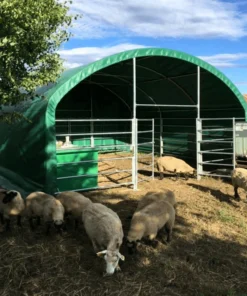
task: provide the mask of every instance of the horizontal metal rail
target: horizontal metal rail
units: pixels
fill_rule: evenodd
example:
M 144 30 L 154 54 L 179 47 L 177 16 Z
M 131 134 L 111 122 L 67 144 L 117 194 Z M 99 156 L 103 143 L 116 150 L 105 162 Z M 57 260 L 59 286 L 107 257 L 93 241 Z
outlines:
M 132 132 L 113 132 L 97 133 L 93 133 L 89 132 L 91 133 L 70 133 L 56 134 L 56 136 L 84 136 L 99 135 L 106 135 L 104 136 L 108 135 L 108 136 L 112 135 L 127 134 L 132 134 Z
M 116 121 L 114 122 L 120 122 L 118 121 L 122 122 L 126 121 L 129 122 L 133 120 L 131 119 L 56 119 L 56 122 L 69 122 L 67 121 L 74 122 L 107 122 L 112 121 L 112 122 Z M 147 118 L 146 120 L 148 120 Z
M 203 162 L 198 163 L 201 164 L 209 165 L 222 166 L 228 166 L 232 167 L 234 165 L 232 164 L 227 164 L 213 163 Z
M 155 143 L 153 142 L 146 142 L 142 143 L 138 143 L 137 145 L 139 146 L 144 145 L 151 145 Z
M 231 128 L 215 128 L 211 129 L 204 129 L 198 130 L 199 132 L 210 131 L 233 131 L 233 129 Z
M 73 162 L 57 163 L 57 165 L 61 166 L 69 164 L 73 164 L 86 163 L 90 163 L 105 162 L 119 160 L 131 159 L 134 157 L 120 157 L 118 158 L 109 158 L 94 160 L 89 160 L 74 162 Z
M 212 151 L 214 152 L 210 151 L 201 151 L 198 153 L 205 154 L 212 154 L 227 155 L 233 155 L 233 153 L 231 152 L 218 152 Z
M 216 120 L 232 120 L 232 118 L 200 118 L 201 121 L 205 121 Z M 246 118 L 235 118 L 235 120 L 243 120 Z
M 159 104 L 136 104 L 136 106 L 149 107 L 175 107 L 190 108 L 196 108 L 199 106 L 195 105 L 175 105 Z
M 138 134 L 149 133 L 150 132 L 154 132 L 151 130 L 146 130 L 144 131 L 138 131 Z
M 212 162 L 223 161 L 228 160 L 233 158 L 223 158 L 221 159 L 217 159 L 205 161 L 202 163 L 208 163 Z
M 233 143 L 233 141 L 227 141 L 229 140 L 225 141 L 225 139 L 214 139 L 216 140 L 212 139 L 210 140 L 202 140 L 197 142 L 204 143 Z
M 227 175 L 222 175 L 214 174 L 204 172 L 202 173 L 198 174 L 200 175 L 209 176 L 212 177 L 210 176 L 220 177 L 231 178 L 231 176 Z
M 100 172 L 97 174 L 86 174 L 71 176 L 62 177 L 58 177 L 57 180 L 68 179 L 73 178 L 90 177 L 97 177 L 99 175 L 110 175 L 118 173 L 132 172 L 132 170 L 115 170 L 117 171 L 104 172 Z
M 232 148 L 222 148 L 218 149 L 206 150 L 200 151 L 203 152 L 216 152 L 221 151 L 232 150 Z

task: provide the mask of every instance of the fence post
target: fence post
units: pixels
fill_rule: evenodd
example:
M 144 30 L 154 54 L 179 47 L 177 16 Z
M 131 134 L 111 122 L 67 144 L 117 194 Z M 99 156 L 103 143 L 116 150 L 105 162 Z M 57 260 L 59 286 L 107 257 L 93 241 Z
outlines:
M 154 119 L 152 119 L 152 179 L 154 179 L 154 152 L 155 138 L 154 139 L 155 126 Z
M 197 157 L 196 155 L 197 165 L 197 180 L 201 180 L 201 175 L 203 171 L 202 164 L 202 155 L 201 150 L 202 132 L 202 120 L 198 118 L 196 120 L 196 140 L 197 142 L 196 147 Z
M 163 155 L 164 150 L 163 147 L 163 119 L 164 118 L 160 117 L 160 157 L 164 156 Z
M 236 163 L 236 139 L 235 130 L 236 132 L 235 127 L 236 123 L 235 122 L 235 118 L 234 116 L 232 120 L 233 130 L 233 169 L 235 169 Z

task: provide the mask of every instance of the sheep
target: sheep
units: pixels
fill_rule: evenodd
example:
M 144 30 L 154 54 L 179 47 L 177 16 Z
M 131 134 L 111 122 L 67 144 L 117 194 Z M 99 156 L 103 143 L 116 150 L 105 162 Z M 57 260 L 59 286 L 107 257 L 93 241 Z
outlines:
M 17 216 L 17 224 L 20 228 L 22 226 L 21 223 L 21 217 L 25 208 L 25 203 L 21 195 L 18 191 L 12 190 L 0 189 L 0 221 L 2 226 L 4 224 L 4 220 L 6 220 L 6 231 L 10 230 L 10 217 L 13 216 Z
M 158 191 L 151 191 L 147 192 L 145 196 L 139 201 L 136 211 L 138 211 L 145 207 L 146 205 L 151 204 L 151 203 L 156 201 L 163 200 L 168 201 L 175 209 L 177 205 L 174 193 L 170 190 L 166 189 L 164 189 L 157 192 Z
M 27 196 L 26 201 L 26 215 L 29 219 L 30 226 L 31 230 L 34 230 L 33 219 L 35 216 L 38 217 L 38 225 L 40 225 L 40 218 L 42 215 L 46 224 L 46 233 L 48 236 L 52 222 L 54 223 L 54 225 L 58 232 L 61 232 L 64 224 L 64 214 L 65 210 L 61 202 L 54 197 L 50 195 L 43 192 L 33 192 Z
M 121 270 L 119 266 L 119 258 L 124 262 L 125 258 L 119 251 L 123 241 L 123 232 L 121 220 L 117 214 L 109 208 L 102 204 L 98 203 L 90 203 L 83 211 L 82 215 L 82 219 L 86 232 L 90 239 L 92 243 L 94 250 L 99 257 L 103 256 L 106 263 L 106 272 L 102 275 L 111 275 L 117 270 Z
M 90 199 L 76 192 L 74 192 L 67 191 L 59 194 L 56 197 L 62 204 L 64 207 L 66 216 L 70 214 L 75 218 L 75 229 L 79 228 L 78 227 L 79 219 L 81 219 L 82 212 L 83 210 L 91 201 Z
M 167 242 L 170 242 L 172 238 L 172 230 L 174 225 L 175 219 L 175 210 L 173 206 L 167 201 L 163 200 L 159 200 L 151 203 L 147 205 L 140 210 L 136 211 L 135 212 L 132 218 L 130 228 L 128 232 L 127 239 L 127 244 L 130 255 L 136 250 L 136 245 L 143 239 L 147 238 L 150 242 L 158 243 L 155 240 L 158 232 L 164 229 L 167 233 Z
M 176 173 L 176 179 L 178 179 L 178 175 L 183 174 L 185 175 L 186 180 L 188 179 L 188 175 L 192 175 L 195 176 L 196 174 L 196 170 L 189 165 L 184 161 L 175 157 L 169 156 L 165 156 L 157 159 L 157 168 L 160 173 L 160 179 L 161 181 L 164 177 L 163 171 L 173 172 Z
M 238 189 L 239 187 L 244 189 L 247 193 L 247 170 L 243 168 L 235 168 L 232 172 L 231 174 L 232 184 L 234 188 L 234 196 L 236 200 L 240 201 L 240 197 L 238 193 Z M 245 202 L 247 202 L 247 195 L 246 198 Z

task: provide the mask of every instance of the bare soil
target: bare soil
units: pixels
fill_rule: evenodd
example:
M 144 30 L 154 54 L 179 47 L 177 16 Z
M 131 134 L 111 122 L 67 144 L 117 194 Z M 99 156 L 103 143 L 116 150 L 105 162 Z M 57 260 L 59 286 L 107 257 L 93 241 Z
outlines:
M 172 242 L 168 245 L 160 241 L 156 248 L 143 244 L 139 247 L 137 255 L 128 255 L 125 240 L 121 248 L 121 253 L 125 255 L 126 259 L 121 265 L 122 272 L 118 272 L 111 277 L 102 277 L 104 266 L 104 260 L 99 258 L 95 255 L 90 242 L 81 224 L 78 230 L 74 230 L 72 220 L 68 226 L 68 231 L 61 236 L 56 233 L 54 228 L 48 238 L 44 233 L 43 224 L 33 233 L 29 229 L 27 221 L 23 220 L 23 226 L 20 230 L 12 220 L 12 232 L 0 234 L 0 296 L 26 296 L 61 295 L 78 296 L 83 295 L 102 296 L 177 295 L 205 295 L 220 296 L 247 295 L 247 205 L 244 201 L 245 193 L 240 189 L 242 201 L 238 202 L 233 199 L 233 187 L 228 183 L 218 179 L 204 178 L 200 181 L 193 179 L 175 181 L 174 177 L 168 174 L 161 182 L 156 171 L 153 181 L 147 182 L 140 182 L 138 192 L 127 187 L 87 192 L 83 193 L 94 201 L 101 202 L 107 205 L 118 213 L 122 221 L 125 235 L 127 234 L 130 222 L 128 218 L 135 210 L 138 201 L 148 190 L 159 190 L 163 188 L 174 190 L 178 203 L 176 221 Z M 104 163 L 104 169 L 130 169 L 130 162 L 122 159 L 120 164 L 116 162 Z M 111 174 L 111 180 L 104 177 L 101 181 L 103 186 L 109 182 L 122 182 L 126 181 L 121 174 Z M 145 179 L 150 173 L 143 168 L 143 172 L 138 175 Z M 126 173 L 125 179 L 129 178 Z

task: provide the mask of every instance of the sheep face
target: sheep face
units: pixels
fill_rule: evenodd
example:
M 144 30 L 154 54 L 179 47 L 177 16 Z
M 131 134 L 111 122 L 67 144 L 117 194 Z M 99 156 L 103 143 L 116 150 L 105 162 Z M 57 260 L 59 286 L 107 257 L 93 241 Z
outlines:
M 104 250 L 105 251 L 98 252 L 97 255 L 99 256 L 103 256 L 106 263 L 106 271 L 105 275 L 111 275 L 115 272 L 115 268 L 117 270 L 120 270 L 119 265 L 118 267 L 119 259 L 120 259 L 124 261 L 125 259 L 125 258 L 117 249 L 116 251 Z
M 18 193 L 15 191 L 9 191 L 5 193 L 5 196 L 2 201 L 4 204 L 10 203 L 17 195 Z

